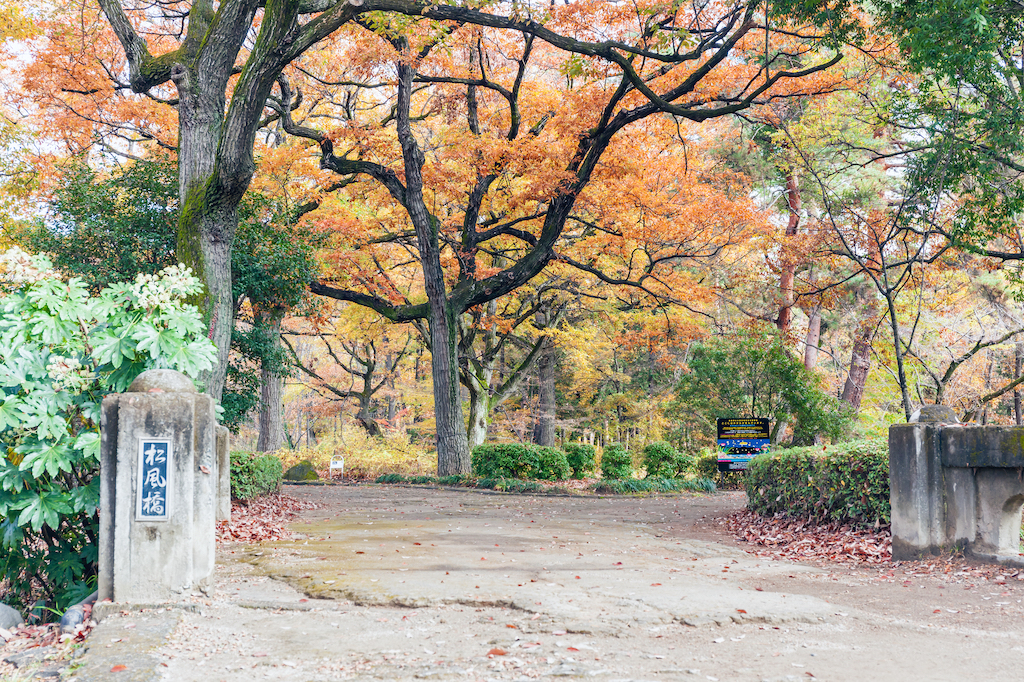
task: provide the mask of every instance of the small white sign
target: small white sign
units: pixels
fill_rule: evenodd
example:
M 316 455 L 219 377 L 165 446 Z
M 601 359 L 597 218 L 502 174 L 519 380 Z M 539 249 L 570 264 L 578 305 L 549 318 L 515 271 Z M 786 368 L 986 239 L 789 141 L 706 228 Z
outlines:
M 139 440 L 139 449 L 136 488 L 136 519 L 143 521 L 165 521 L 169 518 L 172 469 L 172 447 L 170 439 L 157 439 L 142 437 Z

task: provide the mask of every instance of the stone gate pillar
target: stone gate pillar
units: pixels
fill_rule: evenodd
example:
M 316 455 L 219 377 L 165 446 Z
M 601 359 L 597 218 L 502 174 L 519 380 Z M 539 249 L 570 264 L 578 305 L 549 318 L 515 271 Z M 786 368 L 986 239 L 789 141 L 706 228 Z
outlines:
M 173 370 L 150 370 L 140 374 L 125 393 L 106 397 L 102 404 L 100 490 L 99 599 L 135 603 L 168 600 L 195 590 L 206 591 L 211 587 L 215 557 L 215 520 L 218 504 L 217 425 L 212 397 L 197 393 L 191 379 Z

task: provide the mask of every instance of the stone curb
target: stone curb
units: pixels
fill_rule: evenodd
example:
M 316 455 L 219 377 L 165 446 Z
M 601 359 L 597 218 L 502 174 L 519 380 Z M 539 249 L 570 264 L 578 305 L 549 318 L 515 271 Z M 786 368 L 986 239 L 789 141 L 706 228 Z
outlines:
M 138 612 L 144 606 L 105 603 L 109 608 L 103 620 L 91 633 L 70 674 L 64 678 L 65 682 L 157 682 L 163 678 L 159 670 L 162 664 L 153 652 L 163 645 L 177 626 L 185 611 L 191 610 L 188 604 L 179 609 L 160 604 L 157 611 Z M 129 616 L 120 615 L 123 610 L 129 610 Z
M 171 602 L 163 603 L 121 603 L 109 602 L 99 602 L 94 605 L 92 612 L 92 619 L 99 623 L 108 617 L 117 615 L 126 612 L 133 614 L 148 612 L 156 612 L 162 609 L 183 612 L 197 612 L 201 611 L 201 606 L 196 604 L 175 603 Z

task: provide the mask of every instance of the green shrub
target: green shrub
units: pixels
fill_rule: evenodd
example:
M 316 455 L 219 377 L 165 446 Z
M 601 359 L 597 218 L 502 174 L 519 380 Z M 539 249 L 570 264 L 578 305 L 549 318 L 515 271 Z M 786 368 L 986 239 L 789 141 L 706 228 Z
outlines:
M 677 452 L 669 443 L 662 441 L 658 441 L 647 444 L 643 451 L 643 462 L 648 477 L 659 478 L 675 478 L 685 473 L 692 464 L 692 458 Z
M 242 501 L 279 491 L 283 475 L 283 466 L 281 461 L 277 456 L 267 453 L 262 454 L 242 452 L 232 452 L 230 456 L 230 476 L 231 498 Z
M 552 447 L 543 447 L 537 446 L 536 448 L 538 459 L 538 467 L 533 477 L 542 480 L 564 480 L 570 477 L 570 467 L 568 463 L 566 455 L 562 450 Z
M 98 540 L 100 409 L 104 395 L 124 391 L 142 371 L 152 368 L 172 368 L 194 377 L 212 366 L 217 351 L 206 336 L 198 310 L 182 301 L 202 291 L 201 284 L 183 267 L 168 268 L 155 275 L 139 276 L 136 282 L 111 285 L 93 297 L 78 277 L 62 282 L 47 259 L 14 249 L 0 255 L 0 574 L 7 582 L 6 599 L 27 606 L 41 599 L 47 608 L 60 611 L 94 591 Z
M 595 448 L 591 445 L 576 443 L 568 443 L 563 446 L 566 456 L 567 462 L 571 470 L 572 479 L 581 479 L 594 472 L 595 468 Z
M 848 442 L 828 447 L 816 446 L 794 448 L 756 457 L 750 463 L 746 477 L 746 488 L 749 508 L 761 514 L 773 514 L 781 512 L 794 516 L 803 516 L 869 525 L 890 522 L 888 447 L 885 437 Z
M 619 443 L 613 443 L 605 446 L 601 460 L 601 474 L 603 478 L 610 479 L 623 479 L 632 477 L 632 459 L 625 447 Z
M 472 471 L 478 476 L 486 478 L 510 478 L 525 479 L 532 478 L 539 469 L 539 454 L 533 446 L 522 444 L 484 444 L 474 448 L 472 452 Z

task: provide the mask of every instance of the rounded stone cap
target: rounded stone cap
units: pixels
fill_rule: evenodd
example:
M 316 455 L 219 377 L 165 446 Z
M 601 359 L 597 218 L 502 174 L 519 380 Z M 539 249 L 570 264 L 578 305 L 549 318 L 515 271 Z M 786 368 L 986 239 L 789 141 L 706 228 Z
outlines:
M 141 372 L 128 388 L 126 392 L 131 393 L 197 393 L 195 386 L 189 377 L 177 371 L 168 369 L 152 369 Z
M 939 423 L 956 424 L 960 421 L 951 407 L 944 405 L 924 405 L 911 416 L 909 423 Z

